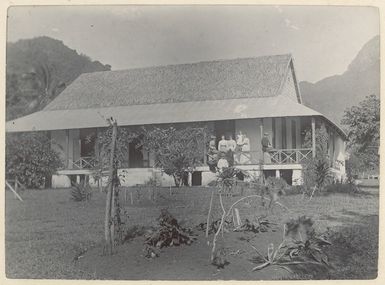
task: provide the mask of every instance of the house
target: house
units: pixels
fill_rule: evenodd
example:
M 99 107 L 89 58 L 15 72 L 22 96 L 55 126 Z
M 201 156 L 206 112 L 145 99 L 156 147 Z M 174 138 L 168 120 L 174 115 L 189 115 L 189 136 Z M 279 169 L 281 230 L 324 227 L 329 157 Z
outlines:
M 107 126 L 106 118 L 114 117 L 120 126 L 139 126 L 157 124 L 181 124 L 204 123 L 219 137 L 223 134 L 230 134 L 234 136 L 240 131 L 246 134 L 250 142 L 250 149 L 245 160 L 238 167 L 258 175 L 262 167 L 266 175 L 282 176 L 291 184 L 300 183 L 302 168 L 301 161 L 315 154 L 315 128 L 324 123 L 329 134 L 328 151 L 336 177 L 341 178 L 345 173 L 345 145 L 346 135 L 337 125 L 318 112 L 304 105 L 297 80 L 292 55 L 279 55 L 153 67 L 116 71 L 107 71 L 82 74 L 56 98 L 42 110 L 6 123 L 6 132 L 47 131 L 60 147 L 55 146 L 60 153 L 65 165 L 52 178 L 53 187 L 61 187 L 70 186 L 70 177 L 92 173 L 93 155 L 95 151 L 95 142 L 98 132 Z M 141 184 L 152 177 L 158 177 L 164 185 L 172 183 L 172 179 L 154 167 L 154 160 L 152 156 L 131 143 L 125 164 L 125 185 Z M 203 162 L 201 166 L 196 168 L 191 181 L 193 185 L 207 185 L 215 176 Z M 269 133 L 274 150 L 270 154 L 270 163 L 261 166 L 260 161 L 263 157 L 261 138 L 264 133 Z M 306 130 L 312 133 L 312 147 L 304 148 L 304 137 Z M 203 157 L 206 150 L 202 150 Z

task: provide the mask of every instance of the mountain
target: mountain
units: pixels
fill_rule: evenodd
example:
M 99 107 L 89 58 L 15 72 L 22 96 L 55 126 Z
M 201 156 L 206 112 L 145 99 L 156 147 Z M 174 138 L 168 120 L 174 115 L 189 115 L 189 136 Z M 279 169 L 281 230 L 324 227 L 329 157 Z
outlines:
M 102 64 L 98 61 L 93 61 L 88 57 L 68 47 L 61 41 L 44 36 L 31 39 L 25 39 L 12 43 L 7 43 L 6 72 L 6 114 L 7 120 L 26 115 L 41 109 L 52 100 L 67 86 L 81 74 L 87 72 L 104 71 L 111 70 L 111 66 Z
M 374 94 L 380 97 L 380 39 L 378 35 L 364 45 L 350 64 L 344 74 L 331 76 L 314 83 L 305 82 L 300 82 L 300 88 L 304 104 L 324 114 L 338 124 L 340 123 L 346 108 L 356 105 L 368 95 Z

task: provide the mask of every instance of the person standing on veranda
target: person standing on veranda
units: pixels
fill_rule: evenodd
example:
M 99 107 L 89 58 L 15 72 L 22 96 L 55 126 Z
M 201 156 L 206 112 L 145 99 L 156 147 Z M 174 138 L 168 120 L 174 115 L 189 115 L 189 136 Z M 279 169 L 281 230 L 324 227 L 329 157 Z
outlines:
M 264 133 L 264 135 L 261 141 L 263 156 L 264 163 L 271 163 L 271 160 L 269 152 L 273 149 L 269 138 L 269 134 L 268 133 Z
M 228 145 L 224 135 L 223 136 L 222 134 L 221 139 L 218 143 L 218 151 L 222 153 L 227 153 L 228 149 Z
M 236 147 L 236 143 L 232 136 L 233 135 L 229 135 L 229 140 L 227 142 L 227 152 L 226 154 L 229 165 L 232 166 L 234 165 L 234 154 Z
M 235 162 L 238 164 L 240 164 L 241 158 L 242 148 L 244 144 L 244 136 L 242 132 L 243 131 L 239 131 L 239 132 L 236 137 L 236 141 L 235 158 Z

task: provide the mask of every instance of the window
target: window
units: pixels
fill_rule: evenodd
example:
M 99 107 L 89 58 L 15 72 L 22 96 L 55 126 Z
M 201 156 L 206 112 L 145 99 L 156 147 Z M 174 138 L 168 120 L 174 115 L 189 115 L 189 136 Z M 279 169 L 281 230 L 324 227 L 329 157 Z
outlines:
M 292 147 L 293 149 L 297 148 L 297 144 L 296 129 L 297 129 L 296 125 L 297 125 L 295 120 L 292 120 L 291 123 L 291 131 L 292 143 Z
M 286 122 L 286 118 L 282 118 L 282 149 L 286 149 L 287 147 L 286 127 L 287 128 Z

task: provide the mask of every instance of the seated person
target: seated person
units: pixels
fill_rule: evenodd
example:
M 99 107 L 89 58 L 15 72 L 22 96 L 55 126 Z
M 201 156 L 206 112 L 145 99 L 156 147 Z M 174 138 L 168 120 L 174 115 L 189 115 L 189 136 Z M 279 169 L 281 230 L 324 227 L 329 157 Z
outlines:
M 225 159 L 225 155 L 221 154 L 220 153 L 219 159 L 217 165 L 218 171 L 221 172 L 223 171 L 223 168 L 225 168 L 229 167 L 229 164 L 226 158 Z

